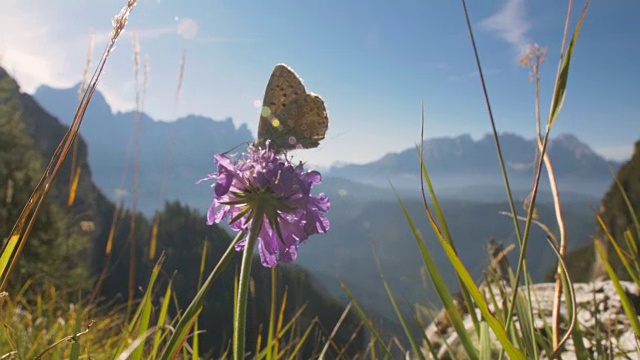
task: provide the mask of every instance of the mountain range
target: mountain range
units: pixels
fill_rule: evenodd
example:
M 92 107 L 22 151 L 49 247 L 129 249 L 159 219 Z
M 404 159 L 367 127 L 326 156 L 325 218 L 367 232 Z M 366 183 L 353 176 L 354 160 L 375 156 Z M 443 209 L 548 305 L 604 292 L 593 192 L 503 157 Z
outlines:
M 90 145 L 88 158 L 93 170 L 94 182 L 113 200 L 130 204 L 133 174 L 133 165 L 136 140 L 139 145 L 139 176 L 138 209 L 149 215 L 164 205 L 164 200 L 176 200 L 202 210 L 210 200 L 210 189 L 205 185 L 196 186 L 196 182 L 213 170 L 213 154 L 231 150 L 239 145 L 252 141 L 252 135 L 246 126 L 235 127 L 231 119 L 216 121 L 200 116 L 191 115 L 172 122 L 156 121 L 143 113 L 139 113 L 139 122 L 134 122 L 135 112 L 113 113 L 103 96 L 96 90 L 88 107 L 80 132 Z M 67 126 L 72 121 L 78 101 L 78 88 L 58 89 L 42 86 L 35 92 L 34 97 L 40 104 Z
M 433 183 L 440 191 L 457 193 L 460 189 L 493 187 L 497 186 L 503 189 L 503 181 L 497 155 L 495 142 L 492 135 L 486 135 L 475 142 L 468 134 L 455 137 L 445 137 L 426 140 L 423 147 L 423 158 Z M 599 197 L 604 193 L 611 180 L 610 164 L 615 171 L 621 164 L 615 162 L 609 162 L 571 134 L 561 134 L 550 140 L 547 150 L 552 162 L 560 190 Z M 414 147 L 401 152 L 388 154 L 376 161 L 361 165 L 344 165 L 333 167 L 329 170 L 330 175 L 351 179 L 376 186 L 387 187 L 390 180 L 397 187 L 418 189 L 420 183 L 419 176 L 419 159 L 418 152 Z M 518 191 L 531 190 L 535 163 L 536 144 L 534 139 L 527 140 L 518 135 L 505 133 L 499 137 L 506 168 L 512 190 Z M 546 184 L 546 170 L 541 184 Z
M 90 145 L 89 160 L 92 165 L 95 181 L 109 197 L 116 201 L 128 201 L 132 184 L 134 144 L 137 138 L 140 144 L 138 209 L 150 215 L 167 200 L 178 200 L 193 207 L 204 209 L 209 201 L 209 190 L 206 185 L 195 186 L 195 182 L 211 171 L 213 154 L 232 150 L 252 141 L 253 137 L 246 125 L 235 126 L 230 118 L 220 121 L 196 115 L 191 115 L 169 122 L 154 120 L 143 112 L 139 114 L 139 126 L 135 125 L 135 112 L 113 112 L 102 95 L 96 91 L 89 106 L 80 132 Z M 435 188 L 442 197 L 473 201 L 501 201 L 505 199 L 504 187 L 493 137 L 489 134 L 476 141 L 468 135 L 427 139 L 424 144 L 424 160 Z M 376 161 L 365 164 L 344 164 L 332 167 L 323 174 L 325 191 L 337 194 L 356 194 L 359 199 L 393 198 L 389 183 L 401 192 L 416 194 L 420 186 L 418 154 L 414 147 L 398 153 L 389 153 Z M 563 198 L 600 198 L 611 181 L 610 165 L 615 171 L 621 164 L 603 158 L 573 135 L 562 134 L 551 139 L 548 149 Z M 532 189 L 536 145 L 533 139 L 528 140 L 518 135 L 505 133 L 499 136 L 512 191 L 521 199 Z M 60 90 L 42 85 L 34 94 L 34 98 L 46 109 L 64 123 L 70 123 L 78 101 L 78 86 Z M 545 171 L 541 183 L 542 193 L 548 189 Z M 542 201 L 549 198 L 542 195 Z

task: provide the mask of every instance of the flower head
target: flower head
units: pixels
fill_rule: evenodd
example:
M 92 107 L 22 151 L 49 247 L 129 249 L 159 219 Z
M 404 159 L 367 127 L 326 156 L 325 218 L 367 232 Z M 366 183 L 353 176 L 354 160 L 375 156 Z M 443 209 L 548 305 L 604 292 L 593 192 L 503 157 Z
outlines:
M 226 155 L 218 154 L 213 157 L 218 171 L 199 181 L 217 180 L 212 186 L 215 192 L 212 204 L 207 214 L 207 223 L 211 225 L 227 219 L 232 230 L 248 232 L 254 220 L 261 223 L 258 236 L 258 244 L 262 265 L 266 267 L 273 267 L 279 262 L 291 262 L 296 259 L 298 245 L 312 234 L 325 233 L 329 230 L 329 222 L 325 214 L 330 205 L 329 200 L 323 193 L 316 196 L 311 195 L 311 187 L 321 183 L 321 174 L 316 171 L 305 171 L 302 164 L 294 166 L 287 158 L 268 148 L 262 149 L 250 145 L 248 151 L 236 162 Z M 246 237 L 236 245 L 236 251 L 242 251 L 246 245 Z

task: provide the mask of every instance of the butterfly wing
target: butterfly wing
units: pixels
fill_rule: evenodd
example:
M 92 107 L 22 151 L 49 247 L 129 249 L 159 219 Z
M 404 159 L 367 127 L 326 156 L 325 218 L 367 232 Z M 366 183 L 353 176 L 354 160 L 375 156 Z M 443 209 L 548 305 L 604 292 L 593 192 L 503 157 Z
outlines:
M 273 71 L 266 87 L 258 130 L 258 141 L 259 145 L 263 145 L 267 139 L 271 140 L 272 144 L 279 148 L 281 144 L 286 146 L 286 138 L 282 138 L 282 122 L 279 117 L 281 112 L 294 100 L 305 95 L 306 91 L 302 82 L 295 72 L 285 64 L 277 64 Z
M 324 102 L 321 97 L 315 94 L 305 94 L 303 97 L 296 99 L 292 102 L 282 111 L 280 116 L 283 127 L 282 135 L 286 141 L 289 149 L 310 148 L 314 148 L 318 146 L 320 141 L 324 139 L 328 126 L 328 118 Z
M 317 95 L 307 93 L 301 80 L 293 70 L 284 64 L 278 64 L 272 73 L 266 88 L 258 131 L 258 145 L 263 146 L 267 140 L 271 140 L 272 148 L 282 150 L 317 147 L 320 140 L 324 139 L 328 126 L 328 118 L 323 100 Z

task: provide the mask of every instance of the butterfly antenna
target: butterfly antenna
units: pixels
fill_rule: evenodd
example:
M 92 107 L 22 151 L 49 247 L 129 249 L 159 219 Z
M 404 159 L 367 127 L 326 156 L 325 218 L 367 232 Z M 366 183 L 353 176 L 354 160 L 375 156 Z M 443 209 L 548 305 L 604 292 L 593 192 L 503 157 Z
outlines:
M 243 142 L 233 147 L 228 150 L 221 153 L 221 154 L 226 155 L 231 152 L 236 150 L 236 149 L 242 145 L 244 145 L 248 146 L 252 144 L 251 142 Z

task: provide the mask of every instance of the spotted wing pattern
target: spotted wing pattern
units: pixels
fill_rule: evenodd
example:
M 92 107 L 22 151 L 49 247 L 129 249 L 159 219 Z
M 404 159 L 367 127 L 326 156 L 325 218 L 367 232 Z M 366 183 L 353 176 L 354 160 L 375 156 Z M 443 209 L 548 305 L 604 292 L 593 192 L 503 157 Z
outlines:
M 271 146 L 278 150 L 285 150 L 317 147 L 328 129 L 328 118 L 324 102 L 320 96 L 311 93 L 307 93 L 301 80 L 293 70 L 284 64 L 278 64 L 271 75 L 265 93 L 258 131 L 258 145 L 263 146 L 267 140 L 271 140 Z

